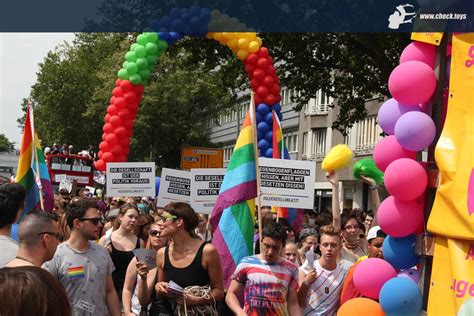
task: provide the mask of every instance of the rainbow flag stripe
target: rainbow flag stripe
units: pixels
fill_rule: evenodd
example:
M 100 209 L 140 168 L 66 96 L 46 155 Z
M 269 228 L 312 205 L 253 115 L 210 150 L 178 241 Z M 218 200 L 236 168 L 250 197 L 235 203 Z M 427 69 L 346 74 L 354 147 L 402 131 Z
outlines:
M 40 208 L 40 195 L 39 186 L 42 185 L 44 205 L 45 210 L 52 210 L 54 206 L 54 195 L 43 152 L 36 131 L 32 132 L 32 114 L 28 103 L 25 125 L 21 143 L 20 155 L 18 164 L 18 168 L 15 181 L 24 187 L 26 191 L 26 196 L 24 209 L 18 220 L 19 222 L 23 216 L 35 208 Z M 36 171 L 36 157 L 38 160 L 39 176 Z
M 272 144 L 273 150 L 273 159 L 290 159 L 288 151 L 284 142 L 282 127 L 277 115 L 275 111 L 273 111 L 273 140 Z M 276 213 L 279 218 L 287 218 L 292 228 L 298 233 L 301 228 L 303 222 L 304 212 L 300 209 L 281 207 L 272 207 L 272 210 Z
M 220 255 L 222 268 L 224 273 L 224 281 L 227 288 L 230 283 L 230 278 L 236 267 L 242 258 L 253 254 L 253 238 L 255 221 L 254 217 L 255 209 L 255 203 L 254 199 L 257 195 L 256 182 L 256 168 L 254 152 L 252 121 L 252 115 L 250 111 L 247 115 L 236 143 L 228 168 L 221 186 L 219 195 L 211 216 L 210 222 L 215 231 L 212 243 L 216 246 Z
M 67 275 L 70 280 L 72 280 L 82 278 L 85 276 L 85 271 L 83 266 L 80 266 L 76 267 L 71 267 L 67 269 Z

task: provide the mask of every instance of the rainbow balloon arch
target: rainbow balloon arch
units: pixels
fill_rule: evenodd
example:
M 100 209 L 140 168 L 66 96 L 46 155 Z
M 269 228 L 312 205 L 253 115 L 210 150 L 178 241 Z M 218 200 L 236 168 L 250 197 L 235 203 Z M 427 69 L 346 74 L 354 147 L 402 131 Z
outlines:
M 393 70 L 388 83 L 393 98 L 384 103 L 378 114 L 378 123 L 389 136 L 382 139 L 375 147 L 374 160 L 377 167 L 383 172 L 385 185 L 390 195 L 381 205 L 378 212 L 378 223 L 388 235 L 383 245 L 385 260 L 370 258 L 359 263 L 354 273 L 354 284 L 365 297 L 379 300 L 379 303 L 365 298 L 357 298 L 350 300 L 341 307 L 339 315 L 351 315 L 356 311 L 364 311 L 370 314 L 418 314 L 422 307 L 422 295 L 416 283 L 418 279 L 417 271 L 409 269 L 418 264 L 419 257 L 415 254 L 414 243 L 417 234 L 423 230 L 424 194 L 428 185 L 426 166 L 416 160 L 417 153 L 432 144 L 436 135 L 436 125 L 427 112 L 437 84 L 437 79 L 434 71 L 436 46 L 421 42 L 413 42 L 405 48 L 400 59 L 400 65 Z M 104 171 L 108 162 L 127 162 L 134 123 L 143 93 L 157 62 L 166 49 L 185 36 L 204 36 L 230 48 L 244 64 L 257 108 L 258 143 L 260 155 L 271 158 L 273 154 L 271 145 L 273 141 L 271 112 L 275 110 L 281 121 L 281 98 L 279 80 L 269 52 L 256 33 L 237 20 L 214 10 L 193 6 L 188 9 L 173 8 L 168 15 L 150 24 L 152 30 L 139 35 L 126 54 L 123 66 L 118 72 L 118 78 L 107 109 L 96 169 Z M 232 32 L 207 32 L 223 25 L 234 27 Z M 168 32 L 171 28 L 181 32 Z

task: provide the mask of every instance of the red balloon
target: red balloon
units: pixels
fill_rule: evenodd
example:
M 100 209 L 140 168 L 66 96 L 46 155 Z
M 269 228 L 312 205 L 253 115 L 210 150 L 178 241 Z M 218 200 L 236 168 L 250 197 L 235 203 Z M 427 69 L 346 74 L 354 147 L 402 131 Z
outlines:
M 122 81 L 121 79 L 117 79 L 115 85 L 116 83 L 116 87 L 119 87 Z
M 110 151 L 115 157 L 119 156 L 123 154 L 123 149 L 121 145 L 117 144 L 113 146 Z
M 115 129 L 114 134 L 120 139 L 124 137 L 126 137 L 127 133 L 127 131 L 125 127 L 121 126 L 120 126 Z
M 126 162 L 127 160 L 126 156 L 122 154 L 123 155 L 117 156 L 116 155 L 115 161 L 118 162 Z
M 256 94 L 254 94 L 254 101 L 256 105 L 257 103 L 257 105 L 263 102 L 262 98 L 261 98 Z
M 273 63 L 273 58 L 270 56 L 268 56 L 267 59 L 269 65 L 272 65 Z
M 119 143 L 123 146 L 121 147 L 128 148 L 130 144 L 130 138 L 126 136 L 122 137 L 124 138 L 120 138 Z M 129 132 L 127 131 L 126 131 L 127 133 Z
M 256 91 L 257 95 L 263 99 L 267 96 L 269 92 L 267 88 L 265 86 L 261 85 L 262 86 L 257 87 Z M 269 103 L 268 105 L 270 105 Z
M 136 102 L 139 104 L 140 103 L 142 99 L 142 95 L 136 95 Z
M 257 53 L 259 57 L 261 57 L 265 58 L 269 56 L 269 52 L 268 48 L 262 46 Z
M 276 103 L 276 99 L 274 95 L 273 94 L 269 94 L 264 98 L 264 102 L 268 105 L 272 105 Z
M 138 103 L 136 102 L 131 102 L 133 103 L 129 103 L 127 107 L 130 111 L 130 112 L 134 111 L 138 109 Z
M 125 108 L 118 111 L 118 115 L 122 120 L 129 119 L 131 114 L 129 110 L 126 108 Z
M 256 53 L 252 53 L 250 54 L 249 54 L 245 61 L 246 61 L 247 64 L 256 65 L 259 57 L 258 56 Z
M 110 114 L 106 114 L 104 118 L 105 123 L 109 123 L 110 121 L 111 115 Z
M 115 100 L 115 96 L 112 96 L 110 99 L 109 103 L 112 104 L 114 104 Z
M 275 83 L 279 84 L 280 81 L 278 76 L 276 75 L 277 74 L 273 75 L 274 84 Z
M 253 90 L 256 90 L 261 84 L 257 81 L 259 80 L 253 79 L 251 80 L 250 81 L 250 85 Z
M 114 160 L 114 155 L 110 152 L 104 152 L 102 156 L 102 160 L 106 163 L 109 162 L 113 162 Z M 105 168 L 104 169 L 105 171 Z
M 106 169 L 106 163 L 101 159 L 95 162 L 95 168 L 100 171 L 105 171 Z
M 114 103 L 118 110 L 119 109 L 125 108 L 127 104 L 124 98 L 120 97 L 117 97 L 114 102 Z
M 103 154 L 102 150 L 101 152 L 100 150 L 98 153 L 98 158 L 101 159 Z
M 118 143 L 118 138 L 115 134 L 111 133 L 106 136 L 106 141 L 108 144 L 113 146 L 114 145 Z
M 250 64 L 249 64 L 245 66 L 245 69 L 249 77 L 252 77 L 253 75 L 254 70 L 255 72 L 256 67 L 254 65 Z
M 112 104 L 107 107 L 107 113 L 111 115 L 117 115 L 118 111 L 117 107 L 113 104 Z
M 279 94 L 277 95 L 275 95 L 275 102 L 277 103 L 281 101 L 281 95 Z
M 125 147 L 124 148 L 124 154 L 127 158 L 128 157 L 130 149 L 129 150 L 129 146 Z
M 136 96 L 134 92 L 133 91 L 129 91 L 124 94 L 124 98 L 128 104 L 129 103 L 135 102 L 136 98 Z
M 144 92 L 144 86 L 142 85 L 136 85 L 138 86 L 134 86 L 133 91 L 138 95 L 142 95 Z
M 110 147 L 111 148 L 107 142 L 106 141 L 102 141 L 99 145 L 99 149 L 103 152 L 110 151 Z
M 102 140 L 105 141 L 105 138 L 107 134 L 105 133 L 103 133 L 102 136 Z
M 137 116 L 138 109 L 135 109 L 131 111 L 131 114 L 130 119 L 134 120 Z
M 117 88 L 114 88 L 112 92 L 115 97 L 122 97 L 124 95 L 124 91 L 119 87 L 115 87 Z
M 108 134 L 113 132 L 114 128 L 112 124 L 110 123 L 106 123 L 105 125 L 104 123 L 103 130 L 104 132 Z
M 273 65 L 269 65 L 266 69 L 266 74 L 270 76 L 274 76 L 276 73 L 276 71 Z
M 275 95 L 280 93 L 280 86 L 277 84 L 273 84 L 271 88 L 269 89 L 270 93 L 274 94 Z
M 117 115 L 115 115 L 110 118 L 110 123 L 116 128 L 122 125 L 122 119 Z
M 126 120 L 124 120 L 122 121 L 122 125 L 127 131 L 133 128 L 133 121 L 130 119 Z
M 262 82 L 267 88 L 271 88 L 273 86 L 274 82 L 273 77 L 269 76 L 265 76 Z
M 121 87 L 123 91 L 131 91 L 133 88 L 133 84 L 128 80 L 124 80 L 120 83 L 120 87 Z
M 253 79 L 255 79 L 261 81 L 264 79 L 265 75 L 265 71 L 259 68 L 257 68 L 253 73 Z
M 265 69 L 264 70 L 269 66 L 268 62 L 266 58 L 259 58 L 257 63 L 257 67 L 261 69 Z

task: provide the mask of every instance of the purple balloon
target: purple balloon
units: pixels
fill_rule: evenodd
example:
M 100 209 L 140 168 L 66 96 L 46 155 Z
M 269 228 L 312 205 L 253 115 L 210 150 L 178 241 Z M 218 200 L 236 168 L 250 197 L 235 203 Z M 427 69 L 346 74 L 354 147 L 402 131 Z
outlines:
M 387 134 L 392 135 L 394 134 L 395 125 L 398 119 L 404 114 L 411 111 L 420 111 L 420 107 L 417 105 L 407 105 L 399 102 L 393 98 L 391 98 L 384 103 L 379 110 L 377 119 L 380 126 Z
M 399 118 L 395 126 L 395 136 L 399 144 L 406 149 L 412 151 L 420 151 L 429 146 L 434 140 L 436 133 L 436 127 L 431 117 L 424 113 L 411 111 L 404 114 Z
M 408 278 L 412 280 L 416 283 L 418 284 L 419 278 L 419 274 L 418 270 L 414 269 L 407 269 L 398 273 L 398 277 L 403 277 Z

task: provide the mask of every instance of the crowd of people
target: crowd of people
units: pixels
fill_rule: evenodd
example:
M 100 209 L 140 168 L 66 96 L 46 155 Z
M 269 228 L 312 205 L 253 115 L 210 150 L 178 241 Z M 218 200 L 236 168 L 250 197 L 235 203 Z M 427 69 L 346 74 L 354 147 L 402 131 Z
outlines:
M 269 207 L 262 207 L 260 214 L 263 227 L 261 238 L 256 224 L 255 255 L 242 259 L 233 273 L 230 285 L 225 288 L 219 254 L 212 242 L 212 232 L 209 228 L 207 215 L 196 213 L 189 204 L 177 202 L 158 209 L 150 198 L 100 198 L 83 188 L 76 197 L 63 189 L 56 195 L 54 212 L 34 211 L 22 217 L 17 232 L 17 241 L 11 235 L 11 227 L 22 212 L 25 199 L 25 190 L 19 184 L 7 184 L 0 187 L 0 309 L 0 315 L 240 315 L 335 315 L 340 305 L 346 301 L 361 296 L 353 283 L 352 276 L 355 266 L 365 258 L 382 257 L 382 244 L 386 235 L 376 224 L 376 212 L 340 209 L 337 199 L 333 199 L 331 211 L 305 210 L 303 229 L 295 232 L 286 219 L 278 219 Z M 375 182 L 369 178 L 363 178 L 369 187 L 375 211 L 380 203 Z M 338 196 L 338 179 L 336 173 L 329 173 L 327 177 L 333 188 L 333 196 Z M 140 252 L 152 256 L 151 262 L 143 259 Z M 36 304 L 24 304 L 27 299 Z

